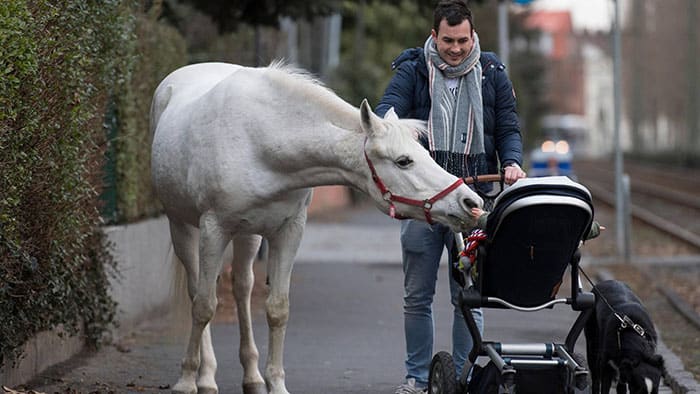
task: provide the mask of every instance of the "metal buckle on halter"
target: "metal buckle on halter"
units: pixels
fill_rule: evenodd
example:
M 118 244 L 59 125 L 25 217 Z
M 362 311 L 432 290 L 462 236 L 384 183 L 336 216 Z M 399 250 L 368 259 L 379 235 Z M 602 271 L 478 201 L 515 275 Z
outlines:
M 391 201 L 392 197 L 392 193 L 390 191 L 386 191 L 382 196 L 382 198 L 386 201 Z
M 432 207 L 432 202 L 431 202 L 428 200 L 424 200 L 423 202 L 423 206 L 424 210 L 430 210 Z

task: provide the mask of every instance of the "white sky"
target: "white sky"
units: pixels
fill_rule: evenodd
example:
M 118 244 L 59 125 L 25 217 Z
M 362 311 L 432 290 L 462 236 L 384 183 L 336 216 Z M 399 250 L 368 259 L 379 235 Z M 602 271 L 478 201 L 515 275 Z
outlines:
M 583 30 L 596 31 L 609 31 L 611 26 L 614 7 L 614 0 L 534 0 L 530 5 L 535 9 L 558 10 L 570 10 L 572 17 L 573 28 L 577 31 Z

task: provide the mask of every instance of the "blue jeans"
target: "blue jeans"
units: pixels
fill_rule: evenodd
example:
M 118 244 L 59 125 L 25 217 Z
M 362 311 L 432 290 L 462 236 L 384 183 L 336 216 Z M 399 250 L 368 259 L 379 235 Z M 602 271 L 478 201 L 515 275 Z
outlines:
M 433 351 L 434 324 L 432 313 L 432 304 L 435 291 L 439 265 L 444 248 L 455 249 L 454 233 L 447 227 L 440 224 L 430 225 L 424 222 L 409 219 L 401 222 L 401 238 L 404 276 L 404 316 L 406 347 L 406 378 L 414 378 L 420 386 L 426 386 L 428 382 L 429 369 Z M 453 347 L 452 352 L 459 377 L 473 343 L 458 304 L 459 284 L 450 276 L 451 301 L 454 307 L 453 317 L 452 340 Z M 483 318 L 481 310 L 477 309 L 472 312 L 480 331 L 483 331 Z

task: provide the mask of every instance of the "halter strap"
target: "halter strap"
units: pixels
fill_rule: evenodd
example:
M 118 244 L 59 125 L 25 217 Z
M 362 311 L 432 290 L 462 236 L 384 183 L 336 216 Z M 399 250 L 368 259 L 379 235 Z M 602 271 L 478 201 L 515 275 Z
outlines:
M 382 195 L 383 199 L 389 203 L 389 216 L 398 219 L 406 219 L 407 217 L 397 214 L 394 202 L 403 203 L 403 204 L 422 207 L 426 220 L 430 225 L 434 224 L 430 212 L 434 203 L 447 195 L 464 183 L 463 179 L 459 178 L 453 183 L 445 189 L 428 199 L 422 200 L 413 199 L 401 196 L 395 195 L 388 189 L 378 175 L 374 166 L 366 151 L 366 146 L 367 138 L 365 138 L 363 150 L 366 161 L 371 172 L 372 179 Z

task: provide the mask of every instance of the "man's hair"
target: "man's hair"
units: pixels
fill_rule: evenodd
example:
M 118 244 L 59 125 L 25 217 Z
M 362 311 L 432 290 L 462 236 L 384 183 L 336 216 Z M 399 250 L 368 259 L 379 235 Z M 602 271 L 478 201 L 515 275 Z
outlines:
M 470 9 L 469 9 L 465 0 L 440 0 L 434 10 L 434 24 L 433 28 L 437 33 L 439 30 L 439 26 L 442 20 L 445 18 L 449 26 L 454 26 L 460 24 L 465 20 L 469 21 L 473 32 L 474 28 L 473 16 Z

